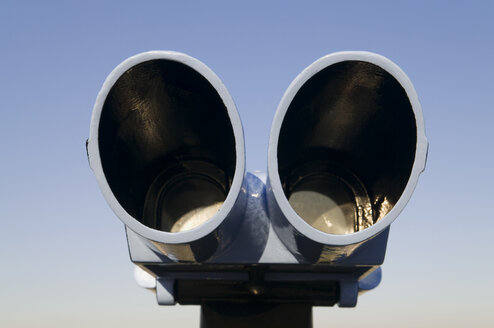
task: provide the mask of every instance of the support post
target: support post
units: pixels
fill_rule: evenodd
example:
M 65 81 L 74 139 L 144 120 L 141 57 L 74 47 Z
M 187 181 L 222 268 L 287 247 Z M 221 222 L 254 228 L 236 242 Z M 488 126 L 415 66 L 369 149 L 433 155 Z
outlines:
M 292 304 L 248 303 L 218 302 L 220 303 L 206 303 L 201 305 L 200 328 L 224 328 L 228 327 L 245 328 L 312 328 L 312 304 Z

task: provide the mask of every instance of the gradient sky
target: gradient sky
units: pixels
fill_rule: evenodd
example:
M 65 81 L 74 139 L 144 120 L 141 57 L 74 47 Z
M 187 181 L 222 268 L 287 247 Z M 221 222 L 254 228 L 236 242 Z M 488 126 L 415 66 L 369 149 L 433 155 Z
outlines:
M 345 50 L 366 50 L 385 55 L 401 67 L 412 80 L 422 104 L 430 147 L 427 167 L 409 204 L 392 226 L 381 286 L 361 297 L 355 309 L 315 308 L 314 327 L 491 327 L 494 318 L 493 299 L 494 169 L 494 3 L 490 1 L 402 1 L 306 1 L 291 5 L 286 1 L 211 2 L 207 1 L 114 1 L 0 1 L 0 109 L 0 327 L 137 327 L 198 327 L 200 308 L 191 306 L 158 307 L 153 294 L 135 285 L 122 224 L 107 206 L 87 162 L 85 147 L 93 104 L 103 81 L 113 68 L 129 56 L 148 50 L 173 50 L 187 53 L 205 63 L 222 79 L 236 103 L 244 126 L 248 170 L 265 170 L 269 130 L 277 105 L 290 82 L 309 64 L 328 53 Z

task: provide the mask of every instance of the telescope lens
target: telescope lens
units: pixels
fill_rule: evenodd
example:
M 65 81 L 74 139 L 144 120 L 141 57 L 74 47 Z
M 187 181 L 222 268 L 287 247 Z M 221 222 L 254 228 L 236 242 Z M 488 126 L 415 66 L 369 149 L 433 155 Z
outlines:
M 170 232 L 179 232 L 189 230 L 201 225 L 215 215 L 220 208 L 223 202 L 226 197 L 224 191 L 218 186 L 207 178 L 199 176 L 194 176 L 186 179 L 182 179 L 174 183 L 169 187 L 160 193 L 156 207 L 156 212 L 158 229 Z
M 335 177 L 328 176 L 322 179 L 309 178 L 299 184 L 292 192 L 289 198 L 289 203 L 298 215 L 314 228 L 327 233 L 336 234 L 346 234 L 354 232 L 357 211 L 354 196 L 347 186 Z
M 188 161 L 166 168 L 153 182 L 148 190 L 144 204 L 143 221 L 146 225 L 165 232 L 180 232 L 190 230 L 201 225 L 210 219 L 218 212 L 226 198 L 227 192 L 226 188 L 227 184 L 225 173 L 210 163 L 198 161 Z
M 374 224 L 374 215 L 371 202 L 364 185 L 356 176 L 346 169 L 323 162 L 311 162 L 293 171 L 288 182 L 288 201 L 295 212 L 306 222 L 314 228 L 326 233 L 335 234 L 350 234 L 364 229 Z

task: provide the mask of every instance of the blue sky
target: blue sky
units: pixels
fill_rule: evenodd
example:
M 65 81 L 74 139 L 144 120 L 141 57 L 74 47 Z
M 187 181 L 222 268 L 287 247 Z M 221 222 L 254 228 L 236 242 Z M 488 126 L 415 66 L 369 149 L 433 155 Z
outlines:
M 409 204 L 392 226 L 382 283 L 377 289 L 362 296 L 356 309 L 319 308 L 314 311 L 315 327 L 338 326 L 421 327 L 487 327 L 494 318 L 491 281 L 493 240 L 494 152 L 494 4 L 490 1 L 462 2 L 308 1 L 291 4 L 285 1 L 213 2 L 187 1 L 95 2 L 32 2 L 3 0 L 0 4 L 0 109 L 0 233 L 0 327 L 130 327 L 145 323 L 151 326 L 198 327 L 198 307 L 158 307 L 152 294 L 140 288 L 134 283 L 122 224 L 105 203 L 87 162 L 84 143 L 88 135 L 92 106 L 103 81 L 113 68 L 129 56 L 148 50 L 172 50 L 184 52 L 204 62 L 222 79 L 236 103 L 244 126 L 248 170 L 265 170 L 269 129 L 277 106 L 285 90 L 298 73 L 321 56 L 341 50 L 365 50 L 382 54 L 397 63 L 412 80 L 422 104 L 430 147 L 427 167 Z

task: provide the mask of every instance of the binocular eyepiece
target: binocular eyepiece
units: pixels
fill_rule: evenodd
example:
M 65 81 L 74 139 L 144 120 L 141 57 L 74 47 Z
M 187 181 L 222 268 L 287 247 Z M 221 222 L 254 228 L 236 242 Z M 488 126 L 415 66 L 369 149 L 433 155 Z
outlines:
M 128 59 L 118 66 L 107 78 L 97 98 L 93 113 L 88 149 L 90 161 L 106 200 L 117 215 L 129 229 L 153 242 L 164 254 L 178 261 L 192 261 L 208 259 L 214 252 L 230 244 L 239 225 L 240 214 L 245 198 L 241 189 L 245 173 L 244 143 L 242 126 L 234 102 L 219 78 L 206 66 L 190 56 L 174 52 L 155 51 L 141 54 Z
M 200 276 L 204 281 L 232 279 L 252 284 L 252 278 L 262 276 L 263 281 L 291 281 L 289 273 L 321 273 L 323 281 L 340 284 L 330 291 L 344 307 L 355 305 L 357 285 L 383 262 L 389 227 L 409 200 L 425 165 L 428 147 L 420 103 L 412 83 L 398 66 L 382 56 L 367 52 L 339 52 L 322 57 L 300 73 L 285 92 L 274 117 L 269 141 L 267 177 L 257 177 L 245 171 L 245 149 L 242 125 L 235 104 L 222 82 L 206 65 L 185 54 L 167 51 L 151 51 L 129 58 L 115 68 L 105 81 L 94 106 L 88 143 L 89 160 L 105 199 L 126 227 L 132 261 L 162 281 L 188 279 L 189 275 L 171 275 L 170 270 L 198 274 L 197 267 L 186 265 L 199 262 L 204 270 L 221 274 Z M 168 296 L 157 296 L 161 305 L 175 300 L 174 283 L 161 284 Z M 212 299 L 220 297 L 213 292 Z
M 284 244 L 296 254 L 311 252 L 315 249 L 325 248 L 330 259 L 346 248 L 349 252 L 356 245 L 384 231 L 398 215 L 407 203 L 425 166 L 427 148 L 421 107 L 413 85 L 400 68 L 382 56 L 366 52 L 340 52 L 323 57 L 304 70 L 291 84 L 282 99 L 275 116 L 271 132 L 268 155 L 268 196 L 271 218 L 283 240 L 291 240 Z

